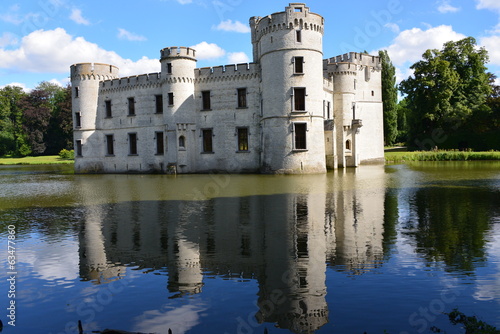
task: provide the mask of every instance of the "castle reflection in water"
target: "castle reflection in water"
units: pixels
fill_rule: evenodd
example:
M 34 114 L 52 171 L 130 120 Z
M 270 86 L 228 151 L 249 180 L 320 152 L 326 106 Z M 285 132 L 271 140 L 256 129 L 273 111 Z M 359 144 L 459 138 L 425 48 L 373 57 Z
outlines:
M 106 186 L 113 195 L 113 204 L 95 204 L 88 210 L 80 236 L 80 277 L 98 284 L 115 280 L 125 273 L 125 267 L 129 265 L 168 271 L 168 291 L 176 297 L 202 293 L 205 272 L 211 272 L 220 275 L 256 279 L 259 286 L 257 305 L 259 309 L 255 317 L 260 322 L 271 322 L 295 332 L 312 332 L 328 322 L 326 275 L 327 266 L 353 274 L 359 274 L 382 263 L 384 255 L 384 229 L 385 175 L 383 167 L 372 166 L 345 172 L 323 175 L 277 177 L 260 179 L 256 176 L 221 176 L 219 184 L 227 187 L 228 191 L 220 190 L 220 196 L 204 200 L 149 200 L 153 198 L 165 198 L 165 189 L 161 187 L 142 187 L 140 182 L 149 182 L 137 178 L 137 183 L 110 178 Z M 82 194 L 91 203 L 95 196 L 81 183 Z M 238 184 L 245 188 L 245 196 L 238 197 L 232 196 Z M 243 186 L 236 179 L 256 178 Z M 353 176 L 345 173 L 355 173 L 356 189 Z M 255 196 L 248 187 L 255 187 Z M 182 186 L 176 178 L 175 186 Z M 146 193 L 141 193 L 142 189 L 148 189 Z

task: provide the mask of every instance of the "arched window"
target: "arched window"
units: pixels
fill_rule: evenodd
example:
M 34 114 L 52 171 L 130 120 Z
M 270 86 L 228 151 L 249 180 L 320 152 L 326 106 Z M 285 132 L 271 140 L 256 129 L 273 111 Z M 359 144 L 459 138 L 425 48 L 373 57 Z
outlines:
M 185 147 L 185 138 L 184 136 L 180 136 L 179 139 L 179 149 L 184 149 Z
M 347 140 L 345 144 L 346 148 L 346 150 L 351 150 L 351 141 L 349 140 Z

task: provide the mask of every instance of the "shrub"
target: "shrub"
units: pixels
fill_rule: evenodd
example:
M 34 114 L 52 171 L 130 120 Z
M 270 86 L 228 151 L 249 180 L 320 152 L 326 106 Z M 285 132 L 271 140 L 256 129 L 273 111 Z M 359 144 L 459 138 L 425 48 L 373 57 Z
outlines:
M 59 152 L 59 156 L 62 160 L 63 159 L 73 160 L 74 158 L 74 150 L 72 150 L 63 149 Z

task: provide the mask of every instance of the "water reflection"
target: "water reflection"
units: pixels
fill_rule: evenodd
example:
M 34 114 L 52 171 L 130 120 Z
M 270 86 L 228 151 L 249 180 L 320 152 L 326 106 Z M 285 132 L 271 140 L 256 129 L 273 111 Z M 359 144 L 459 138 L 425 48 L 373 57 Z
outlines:
M 210 273 L 230 277 L 257 279 L 259 287 L 256 318 L 259 323 L 270 322 L 295 332 L 313 332 L 328 322 L 326 275 L 327 264 L 352 274 L 360 274 L 381 264 L 383 259 L 384 211 L 385 194 L 384 190 L 385 174 L 383 168 L 372 168 L 366 176 L 371 182 L 356 188 L 347 182 L 339 191 L 327 192 L 336 186 L 331 179 L 320 177 L 290 179 L 289 187 L 308 190 L 303 192 L 237 197 L 218 197 L 203 201 L 139 201 L 92 205 L 88 208 L 80 234 L 80 277 L 98 284 L 120 277 L 126 265 L 168 272 L 167 287 L 173 298 L 202 293 L 204 274 Z M 134 183 L 125 184 L 108 182 L 106 186 L 110 194 L 137 193 Z M 91 202 L 94 190 L 82 182 L 80 190 Z

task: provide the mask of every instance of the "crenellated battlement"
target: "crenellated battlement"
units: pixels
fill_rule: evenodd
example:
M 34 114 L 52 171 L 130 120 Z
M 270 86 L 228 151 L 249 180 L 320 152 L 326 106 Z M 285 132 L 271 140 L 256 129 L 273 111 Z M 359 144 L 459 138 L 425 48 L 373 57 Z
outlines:
M 71 65 L 70 70 L 70 76 L 72 80 L 96 80 L 100 81 L 113 79 L 118 77 L 119 70 L 118 67 L 112 65 L 99 63 L 80 63 Z
M 241 63 L 243 64 L 224 65 L 226 66 L 209 67 L 199 68 L 195 70 L 195 76 L 197 81 L 217 80 L 232 79 L 232 80 L 245 79 L 255 76 L 259 75 L 259 65 L 254 63 Z
M 161 50 L 160 52 L 161 56 L 160 61 L 164 60 L 165 59 L 173 59 L 171 58 L 177 59 L 181 58 L 193 60 L 196 60 L 196 50 L 188 47 L 184 47 L 172 46 L 173 47 L 168 47 Z
M 280 12 L 274 13 L 265 17 L 252 17 L 250 20 L 250 25 L 253 31 L 252 35 L 254 42 L 266 35 L 275 31 L 284 30 L 301 29 L 314 31 L 324 34 L 324 18 L 320 15 L 310 12 L 309 7 L 307 7 L 302 3 L 290 3 L 284 12 Z
M 145 86 L 158 85 L 162 83 L 161 73 L 151 73 L 149 74 L 145 74 L 141 75 L 118 78 L 110 80 L 106 80 L 100 83 L 100 89 L 115 89 L 119 88 L 126 89 L 135 88 L 139 86 Z
M 330 58 L 326 60 L 328 65 L 332 64 L 347 63 L 358 65 L 367 66 L 378 67 L 381 65 L 380 61 L 380 57 L 371 55 L 353 52 L 352 52 Z

